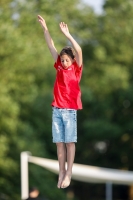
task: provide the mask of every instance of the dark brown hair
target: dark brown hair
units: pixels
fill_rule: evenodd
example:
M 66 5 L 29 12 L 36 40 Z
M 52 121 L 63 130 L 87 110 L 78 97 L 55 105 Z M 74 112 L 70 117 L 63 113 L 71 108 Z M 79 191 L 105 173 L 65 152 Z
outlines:
M 60 54 L 60 56 L 61 56 L 65 54 L 69 56 L 73 59 L 75 58 L 75 52 L 73 48 L 69 46 L 64 47 L 61 51 Z

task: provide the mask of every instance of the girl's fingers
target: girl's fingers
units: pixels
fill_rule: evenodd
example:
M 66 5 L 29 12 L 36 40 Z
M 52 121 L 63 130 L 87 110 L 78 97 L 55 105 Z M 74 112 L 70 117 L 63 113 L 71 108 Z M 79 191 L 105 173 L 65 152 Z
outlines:
M 38 19 L 44 21 L 44 19 L 39 15 L 38 14 Z
M 66 24 L 63 22 L 60 23 L 60 28 L 67 28 L 67 24 Z
M 38 17 L 38 18 L 42 18 L 39 14 Z
M 42 16 L 38 15 L 38 18 L 41 19 L 41 17 Z
M 60 25 L 67 26 L 65 25 L 68 25 L 63 22 L 61 22 Z

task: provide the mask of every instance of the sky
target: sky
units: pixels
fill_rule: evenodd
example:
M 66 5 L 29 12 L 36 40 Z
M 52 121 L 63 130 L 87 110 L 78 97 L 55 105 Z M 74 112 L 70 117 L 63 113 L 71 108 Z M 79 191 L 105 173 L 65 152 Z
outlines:
M 102 12 L 102 6 L 104 2 L 104 0 L 83 0 L 83 2 L 84 2 L 91 6 L 97 14 L 101 14 Z

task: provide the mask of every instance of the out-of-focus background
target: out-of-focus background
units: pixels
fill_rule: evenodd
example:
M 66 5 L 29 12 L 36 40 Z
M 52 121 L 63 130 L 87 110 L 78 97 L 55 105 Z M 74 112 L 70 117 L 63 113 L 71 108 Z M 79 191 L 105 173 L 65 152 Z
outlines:
M 83 0 L 81 1 L 87 4 L 92 8 L 93 8 L 94 12 L 98 14 L 102 14 L 103 10 L 103 8 L 104 0 L 94 0 L 96 1 L 88 0 Z
M 84 68 L 81 83 L 83 110 L 78 111 L 78 142 L 76 145 L 76 154 L 75 163 L 116 169 L 120 169 L 133 171 L 133 63 L 133 0 L 106 0 L 102 2 L 102 11 L 97 12 L 90 6 L 89 1 L 73 0 L 66 0 L 62 1 L 58 0 L 1 0 L 0 3 L 0 200 L 20 200 L 20 153 L 23 151 L 30 151 L 34 156 L 52 159 L 57 159 L 56 152 L 56 146 L 52 143 L 51 130 L 51 110 L 52 92 L 55 75 L 55 71 L 53 67 L 53 61 L 45 42 L 42 29 L 37 20 L 37 14 L 42 15 L 46 21 L 58 51 L 68 43 L 59 30 L 59 22 L 64 21 L 68 24 L 70 32 L 82 47 L 84 60 Z M 29 181 L 30 187 L 37 186 L 41 195 L 47 197 L 48 200 L 105 200 L 105 184 L 85 183 L 72 180 L 70 187 L 64 190 L 60 190 L 56 188 L 58 176 L 43 168 L 29 163 Z M 133 186 L 119 185 L 113 185 L 113 200 L 133 200 Z

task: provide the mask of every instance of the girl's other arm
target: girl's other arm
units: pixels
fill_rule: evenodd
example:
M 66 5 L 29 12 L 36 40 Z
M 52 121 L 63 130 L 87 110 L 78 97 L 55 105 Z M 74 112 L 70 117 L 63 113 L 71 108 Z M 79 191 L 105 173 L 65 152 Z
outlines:
M 83 61 L 82 54 L 82 50 L 78 43 L 76 41 L 69 32 L 69 30 L 67 24 L 66 24 L 63 22 L 61 22 L 60 25 L 59 25 L 62 32 L 68 39 L 71 43 L 76 53 L 76 57 L 75 55 L 76 61 L 79 67 L 81 67 Z
M 46 24 L 45 20 L 39 15 L 38 16 L 38 20 L 40 23 L 42 27 L 44 32 L 44 36 L 49 49 L 52 55 L 52 58 L 53 56 L 55 63 L 57 61 L 58 53 L 54 45 L 54 43 L 51 37 Z

